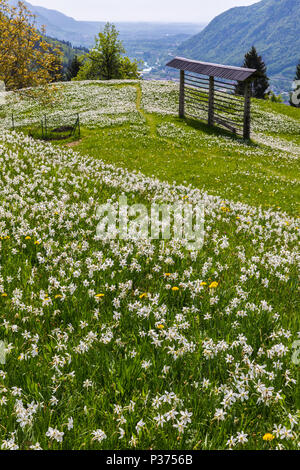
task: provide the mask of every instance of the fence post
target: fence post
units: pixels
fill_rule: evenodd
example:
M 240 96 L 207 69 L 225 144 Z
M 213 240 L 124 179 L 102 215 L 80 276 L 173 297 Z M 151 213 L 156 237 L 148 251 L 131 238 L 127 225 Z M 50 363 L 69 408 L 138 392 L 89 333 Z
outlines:
M 215 77 L 211 76 L 209 78 L 209 100 L 208 119 L 208 124 L 209 126 L 213 126 L 214 122 L 214 78 Z
M 250 116 L 251 108 L 250 110 L 251 105 L 250 96 L 250 87 L 249 82 L 245 82 L 244 101 L 244 113 L 243 134 L 243 138 L 246 140 L 250 139 L 250 123 L 251 119 Z
M 185 74 L 183 70 L 180 70 L 180 87 L 179 106 L 179 116 L 180 118 L 184 118 L 185 112 Z

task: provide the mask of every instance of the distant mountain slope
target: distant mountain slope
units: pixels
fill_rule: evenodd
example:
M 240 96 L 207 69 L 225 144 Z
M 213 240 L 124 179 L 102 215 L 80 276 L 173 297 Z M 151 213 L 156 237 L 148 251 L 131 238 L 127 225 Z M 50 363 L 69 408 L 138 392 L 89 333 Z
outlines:
M 105 22 L 90 22 L 78 21 L 58 11 L 49 9 L 43 7 L 32 5 L 29 2 L 22 0 L 29 10 L 33 12 L 36 16 L 36 22 L 39 29 L 42 25 L 46 26 L 47 35 L 58 38 L 60 40 L 69 41 L 73 44 L 79 46 L 79 45 L 90 46 L 93 42 L 94 37 L 100 30 L 103 26 Z M 9 0 L 10 5 L 17 5 L 18 0 Z
M 294 76 L 296 65 L 300 57 L 300 0 L 263 0 L 250 6 L 233 8 L 216 17 L 204 30 L 183 43 L 178 50 L 178 55 L 186 56 L 193 59 L 225 63 L 235 65 L 242 65 L 244 55 L 253 44 L 263 57 L 268 67 L 269 76 L 282 76 L 292 80 Z

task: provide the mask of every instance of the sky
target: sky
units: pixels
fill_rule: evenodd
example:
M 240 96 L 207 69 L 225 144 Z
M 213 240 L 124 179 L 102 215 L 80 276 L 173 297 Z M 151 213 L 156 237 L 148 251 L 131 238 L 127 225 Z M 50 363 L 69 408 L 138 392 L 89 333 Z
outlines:
M 79 20 L 106 21 L 136 21 L 191 22 L 196 23 L 207 22 L 214 18 L 215 16 L 228 9 L 237 6 L 243 6 L 257 3 L 258 0 L 83 0 L 28 0 L 31 4 L 57 10 Z

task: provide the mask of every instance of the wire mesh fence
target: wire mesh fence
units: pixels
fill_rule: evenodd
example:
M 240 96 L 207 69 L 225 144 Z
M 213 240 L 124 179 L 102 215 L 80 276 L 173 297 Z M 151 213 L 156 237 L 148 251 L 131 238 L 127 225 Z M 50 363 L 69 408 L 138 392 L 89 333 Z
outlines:
M 39 119 L 26 125 L 17 116 L 12 113 L 11 118 L 11 126 L 13 130 L 18 129 L 26 128 L 27 132 L 33 137 L 45 140 L 62 140 L 72 138 L 80 138 L 81 133 L 80 118 L 79 114 L 72 116 L 56 115 L 44 115 Z

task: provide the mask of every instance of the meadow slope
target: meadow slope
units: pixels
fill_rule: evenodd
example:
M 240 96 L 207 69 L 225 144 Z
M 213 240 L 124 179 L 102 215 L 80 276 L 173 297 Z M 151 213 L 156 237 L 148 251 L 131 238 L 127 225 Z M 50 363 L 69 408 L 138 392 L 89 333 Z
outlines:
M 299 448 L 299 367 L 297 349 L 300 338 L 299 311 L 299 220 L 297 216 L 299 197 L 300 111 L 280 105 L 254 102 L 253 141 L 248 143 L 200 123 L 177 119 L 177 84 L 165 82 L 81 82 L 62 85 L 62 95 L 55 111 L 56 118 L 71 119 L 79 111 L 82 125 L 82 138 L 77 141 L 46 143 L 30 138 L 28 134 L 38 135 L 37 125 L 43 114 L 37 105 L 23 100 L 15 104 L 14 112 L 17 131 L 9 130 L 11 107 L 3 106 L 0 115 L 0 289 L 2 357 L 0 372 L 0 448 L 5 449 L 293 449 Z M 97 208 L 108 201 L 116 206 L 120 195 L 126 196 L 131 203 L 190 203 L 205 206 L 205 238 L 203 248 L 197 252 L 188 251 L 185 241 L 160 242 L 147 239 L 101 239 L 95 234 L 98 223 Z

